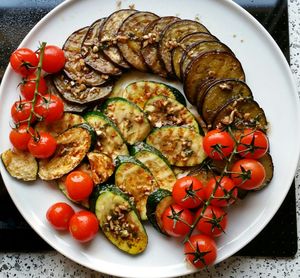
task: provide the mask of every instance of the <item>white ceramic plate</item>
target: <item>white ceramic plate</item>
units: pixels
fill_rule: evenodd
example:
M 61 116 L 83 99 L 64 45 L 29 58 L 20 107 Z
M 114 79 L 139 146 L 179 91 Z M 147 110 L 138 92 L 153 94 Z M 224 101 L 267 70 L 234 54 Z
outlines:
M 229 211 L 229 226 L 226 234 L 217 240 L 218 248 L 218 263 L 235 253 L 255 237 L 271 219 L 284 199 L 293 179 L 298 159 L 300 142 L 299 127 L 299 113 L 298 98 L 288 65 L 279 49 L 270 36 L 249 14 L 231 1 L 223 0 L 150 0 L 123 1 L 122 9 L 135 2 L 135 9 L 155 12 L 161 16 L 174 15 L 190 19 L 200 18 L 209 30 L 232 49 L 243 65 L 249 85 L 252 89 L 255 98 L 263 108 L 270 123 L 270 143 L 275 169 L 274 179 L 265 190 L 252 194 Z M 178 276 L 195 271 L 185 264 L 181 243 L 162 237 L 149 226 L 146 227 L 149 235 L 149 246 L 141 256 L 131 257 L 119 251 L 100 235 L 89 244 L 80 244 L 71 239 L 70 234 L 57 232 L 50 228 L 45 219 L 45 211 L 55 202 L 65 199 L 52 184 L 39 181 L 29 184 L 19 182 L 9 176 L 1 164 L 1 173 L 10 195 L 23 216 L 41 237 L 62 254 L 82 265 L 101 272 L 119 276 L 132 277 L 161 277 Z M 75 30 L 90 24 L 96 19 L 107 16 L 117 9 L 117 1 L 94 0 L 86 1 L 66 1 L 51 12 L 27 35 L 21 45 L 35 49 L 41 40 L 52 44 L 62 45 L 67 37 Z M 0 152 L 10 147 L 8 136 L 10 129 L 10 107 L 18 97 L 18 89 L 19 77 L 8 67 L 2 82 L 0 101 L 0 111 L 1 119 L 0 128 L 2 135 Z M 181 85 L 177 83 L 177 87 L 182 89 Z

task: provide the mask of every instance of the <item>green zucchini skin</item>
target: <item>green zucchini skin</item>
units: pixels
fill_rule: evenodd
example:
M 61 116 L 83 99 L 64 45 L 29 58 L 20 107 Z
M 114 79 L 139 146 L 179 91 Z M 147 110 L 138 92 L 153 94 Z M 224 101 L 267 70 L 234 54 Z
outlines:
M 96 187 L 94 190 L 90 199 L 90 207 L 98 219 L 101 230 L 111 243 L 121 250 L 131 255 L 138 255 L 146 249 L 148 242 L 148 237 L 143 225 L 140 220 L 135 208 L 126 194 L 114 185 L 110 184 L 104 184 Z
M 166 85 L 172 92 L 175 97 L 176 100 L 180 103 L 185 106 L 187 106 L 187 103 L 185 98 L 183 94 L 177 89 L 176 88 L 169 85 Z
M 82 124 L 78 124 L 73 126 L 75 128 L 79 128 L 77 127 L 81 128 L 86 129 L 89 133 L 91 137 L 91 145 L 89 151 L 92 151 L 95 147 L 97 139 L 97 136 L 95 130 L 92 126 L 87 123 L 80 123 Z

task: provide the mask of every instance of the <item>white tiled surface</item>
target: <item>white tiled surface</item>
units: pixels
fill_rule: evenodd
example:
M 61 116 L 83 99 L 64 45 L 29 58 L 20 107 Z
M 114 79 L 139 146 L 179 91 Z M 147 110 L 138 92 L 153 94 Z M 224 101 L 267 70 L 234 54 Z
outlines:
M 23 253 L 0 253 L 0 278 L 5 277 L 96 277 L 110 278 L 110 276 L 100 274 L 85 268 L 73 262 L 54 251 L 50 252 L 38 253 L 31 254 Z M 205 272 L 199 273 L 193 275 L 185 276 L 185 278 L 200 277 L 228 277 L 237 278 L 268 277 L 272 278 L 289 277 L 300 277 L 300 254 L 298 249 L 296 257 L 292 259 L 274 259 L 235 257 L 230 258 L 211 269 L 210 273 Z M 300 4 L 300 0 L 289 0 L 290 34 L 291 68 L 297 84 L 299 95 L 300 93 Z M 298 223 L 300 223 L 300 166 L 296 174 L 297 210 Z M 300 233 L 300 225 L 298 225 L 298 236 Z

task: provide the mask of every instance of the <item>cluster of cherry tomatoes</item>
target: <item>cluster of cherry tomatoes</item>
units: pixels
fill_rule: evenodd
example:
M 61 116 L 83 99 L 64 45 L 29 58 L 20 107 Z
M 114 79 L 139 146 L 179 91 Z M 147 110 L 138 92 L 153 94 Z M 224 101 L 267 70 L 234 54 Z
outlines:
M 58 97 L 47 92 L 47 86 L 43 75 L 37 73 L 38 67 L 40 60 L 40 52 L 35 52 L 27 48 L 20 48 L 13 52 L 10 58 L 10 64 L 14 71 L 22 76 L 22 80 L 20 84 L 20 91 L 23 98 L 15 102 L 11 108 L 11 115 L 14 122 L 15 126 L 10 133 L 9 137 L 12 144 L 16 149 L 23 151 L 29 151 L 35 158 L 47 158 L 51 156 L 56 149 L 56 140 L 49 133 L 45 132 L 36 133 L 31 126 L 37 121 L 44 121 L 48 123 L 58 120 L 63 116 L 64 106 L 63 101 Z M 63 67 L 65 62 L 64 51 L 55 45 L 45 45 L 43 53 L 43 57 L 41 67 L 44 73 L 54 73 L 60 71 Z M 36 92 L 37 81 L 38 83 L 37 92 Z
M 237 156 L 241 158 L 234 163 L 232 167 L 226 167 L 220 175 L 215 175 L 205 184 L 195 177 L 191 176 L 184 177 L 177 180 L 173 188 L 172 195 L 174 203 L 165 209 L 162 216 L 163 230 L 169 235 L 175 237 L 186 237 L 184 249 L 187 261 L 191 263 L 196 267 L 201 268 L 213 263 L 217 255 L 217 249 L 214 238 L 221 236 L 226 229 L 227 225 L 227 214 L 224 209 L 236 201 L 238 194 L 238 188 L 246 190 L 251 190 L 256 189 L 261 186 L 264 181 L 266 175 L 264 167 L 257 159 L 261 158 L 268 150 L 269 146 L 267 136 L 259 130 L 246 129 L 233 135 L 225 131 L 215 130 L 208 132 L 204 138 L 203 143 L 204 150 L 209 157 L 214 160 L 226 160 L 228 165 L 231 163 L 229 157 Z M 199 233 L 193 233 L 194 229 Z

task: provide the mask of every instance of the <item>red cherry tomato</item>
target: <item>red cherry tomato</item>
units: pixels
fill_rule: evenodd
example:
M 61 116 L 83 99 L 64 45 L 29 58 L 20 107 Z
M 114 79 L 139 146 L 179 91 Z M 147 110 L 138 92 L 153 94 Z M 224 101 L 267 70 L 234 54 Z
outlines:
M 213 264 L 215 262 L 217 255 L 217 247 L 215 241 L 210 237 L 206 235 L 198 234 L 199 235 L 194 235 L 189 238 L 189 241 L 186 242 L 184 246 L 184 250 L 186 258 L 186 260 L 190 262 L 194 267 L 198 268 L 202 268 L 209 265 Z
M 22 76 L 26 76 L 34 72 L 35 71 L 39 61 L 37 56 L 36 53 L 31 50 L 27 48 L 19 48 L 12 53 L 10 57 L 10 63 L 12 67 L 15 72 L 22 75 Z
M 69 196 L 72 200 L 78 201 L 86 199 L 91 193 L 93 189 L 94 184 L 92 178 L 86 173 L 82 171 L 74 171 L 70 173 L 69 173 L 66 179 L 65 183 L 67 192 Z
M 34 131 L 32 127 L 31 126 L 28 130 L 28 126 L 27 124 L 23 124 L 18 127 L 11 130 L 9 137 L 12 144 L 16 149 L 25 151 L 28 150 L 28 143 L 34 133 Z
M 179 205 L 175 204 L 169 206 L 164 212 L 162 216 L 163 225 L 163 228 L 169 236 L 180 237 L 185 235 L 189 232 L 190 228 L 189 224 L 190 225 L 192 225 L 193 221 L 193 216 L 191 212 L 187 209 L 186 209 Z
M 265 133 L 261 132 L 263 131 L 249 129 L 245 129 L 242 135 L 240 140 L 240 144 L 238 145 L 237 150 L 241 156 L 246 157 L 244 158 L 258 159 L 265 155 L 265 154 L 268 150 L 269 146 L 268 139 Z
M 232 153 L 235 144 L 234 141 L 228 132 L 217 130 L 212 130 L 207 133 L 203 139 L 203 148 L 206 154 L 211 158 L 215 160 L 221 160 L 228 156 Z
M 28 143 L 28 149 L 31 154 L 35 157 L 37 158 L 44 159 L 49 157 L 52 156 L 56 149 L 57 144 L 56 141 L 52 135 L 46 132 L 41 132 L 34 137 L 31 137 Z
M 45 47 L 43 60 L 42 67 L 43 70 L 49 73 L 55 73 L 61 70 L 64 66 L 65 62 L 65 58 L 64 53 L 62 49 L 56 46 L 52 45 L 46 45 Z
M 69 222 L 71 218 L 74 214 L 75 213 L 72 207 L 66 203 L 60 202 L 55 204 L 54 204 L 47 210 L 46 217 L 47 219 L 55 229 L 60 230 L 67 230 L 69 226 Z
M 42 97 L 41 97 L 37 100 L 35 108 L 35 112 L 45 120 L 45 122 L 53 122 L 58 120 L 63 117 L 64 108 L 64 104 L 61 98 L 51 94 L 51 95 L 48 94 Z
M 259 188 L 263 183 L 265 179 L 266 175 L 265 169 L 263 165 L 259 162 L 257 160 L 251 159 L 243 159 L 238 161 L 233 165 L 233 166 L 231 170 L 233 174 L 231 176 L 236 186 L 243 189 L 247 190 L 251 190 Z
M 205 199 L 205 192 L 202 183 L 196 178 L 191 176 L 187 176 L 179 179 L 175 182 L 172 193 L 172 195 L 176 203 L 184 207 L 185 208 L 193 208 L 197 207 L 201 204 L 202 204 Z
M 32 106 L 31 102 L 29 102 L 25 100 L 20 100 L 22 101 L 16 101 L 11 108 L 11 115 L 15 123 L 23 123 L 29 120 L 29 119 L 31 112 Z M 32 114 L 31 120 L 30 123 L 33 123 L 36 119 L 35 115 Z
M 20 85 L 20 89 L 21 93 L 26 100 L 31 100 L 33 99 L 36 85 L 36 75 L 34 74 L 32 74 L 24 78 L 22 84 Z M 47 87 L 45 79 L 42 77 L 40 77 L 40 80 L 38 88 L 38 92 L 43 95 L 47 92 Z
M 214 237 L 218 237 L 223 234 L 227 226 L 227 216 L 226 212 L 219 207 L 213 206 L 207 206 L 207 207 L 204 212 L 202 217 L 197 224 L 196 229 L 197 227 L 198 231 L 207 235 Z M 200 208 L 197 212 L 195 217 L 198 217 L 201 213 L 203 208 Z
M 211 195 L 216 187 L 217 187 L 216 191 L 215 191 L 213 199 L 211 201 L 211 205 L 221 207 L 225 207 L 235 202 L 236 198 L 237 198 L 238 190 L 233 181 L 229 178 L 225 176 L 220 180 L 221 176 L 217 176 L 215 177 L 210 179 L 205 188 L 206 195 L 206 199 L 208 199 Z
M 81 242 L 85 242 L 89 241 L 93 239 L 97 233 L 99 229 L 99 225 L 98 220 L 94 214 L 88 211 L 82 210 L 83 211 L 76 212 L 72 217 L 69 223 L 69 230 L 73 238 Z

